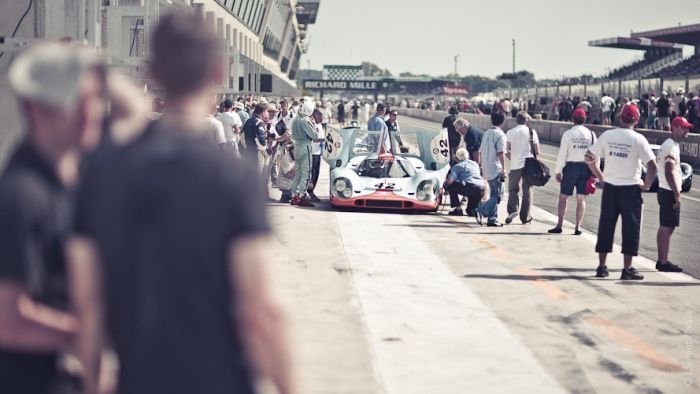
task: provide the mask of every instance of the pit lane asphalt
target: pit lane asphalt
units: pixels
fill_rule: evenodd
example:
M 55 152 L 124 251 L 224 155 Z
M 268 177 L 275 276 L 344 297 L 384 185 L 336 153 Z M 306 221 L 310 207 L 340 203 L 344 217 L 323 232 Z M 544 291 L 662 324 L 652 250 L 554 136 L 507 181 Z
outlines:
M 700 233 L 700 178 L 696 174 L 690 193 L 682 193 L 681 212 L 681 225 L 673 234 L 671 244 L 670 260 L 684 268 L 684 272 L 696 278 L 700 278 L 700 243 L 697 238 Z M 643 220 L 640 241 L 640 254 L 654 261 L 657 259 L 656 235 L 659 221 L 659 209 L 655 193 L 650 193 L 643 194 L 644 204 Z M 534 200 L 535 205 L 556 216 L 560 184 L 552 178 L 545 187 L 535 187 Z M 594 195 L 587 198 L 587 207 L 583 222 L 583 228 L 593 233 L 597 232 L 598 221 L 600 212 L 601 191 L 597 191 Z M 404 116 L 400 116 L 399 122 L 403 130 L 427 129 L 433 130 L 442 126 L 438 123 Z M 555 162 L 559 147 L 554 145 L 542 144 L 540 158 L 554 171 Z M 576 204 L 574 196 L 569 201 L 566 218 L 569 223 L 574 223 Z M 621 225 L 618 221 L 615 243 L 621 243 Z M 565 226 L 563 236 L 573 233 L 573 228 Z M 618 259 L 618 255 L 611 255 L 608 259 Z M 552 218 L 552 226 L 556 223 L 556 218 Z M 506 160 L 507 167 L 510 160 Z
M 587 231 L 581 236 L 547 234 L 551 214 L 535 206 L 532 213 L 535 219 L 530 225 L 513 224 L 500 228 L 480 227 L 473 218 L 448 216 L 445 212 L 418 214 L 334 210 L 328 205 L 328 166 L 323 162 L 317 192 L 322 201 L 314 208 L 301 208 L 279 203 L 268 203 L 273 232 L 270 246 L 274 287 L 287 305 L 295 350 L 294 364 L 299 373 L 300 393 L 385 393 L 389 394 L 460 393 L 694 393 L 700 390 L 697 346 L 700 329 L 700 282 L 684 274 L 656 273 L 650 260 L 639 257 L 634 264 L 647 278 L 640 282 L 619 282 L 621 259 L 617 253 L 609 262 L 611 276 L 603 280 L 593 277 L 597 259 L 593 250 L 594 236 Z M 279 198 L 280 190 L 270 189 L 270 196 Z M 505 216 L 505 203 L 501 203 L 498 215 Z

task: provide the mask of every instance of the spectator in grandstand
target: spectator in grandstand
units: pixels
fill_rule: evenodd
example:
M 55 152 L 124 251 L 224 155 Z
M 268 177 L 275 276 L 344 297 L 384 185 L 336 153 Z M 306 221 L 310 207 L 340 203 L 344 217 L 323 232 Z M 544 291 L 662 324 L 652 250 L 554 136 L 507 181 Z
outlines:
M 607 256 L 612 251 L 616 225 L 619 216 L 622 216 L 622 252 L 624 256 L 624 266 L 620 280 L 640 280 L 645 278 L 632 267 L 632 258 L 638 254 L 640 229 L 642 214 L 642 190 L 649 190 L 656 174 L 655 157 L 645 137 L 633 130 L 640 117 L 638 108 L 631 104 L 624 107 L 620 115 L 621 128 L 616 128 L 606 131 L 587 151 L 585 159 L 594 175 L 604 183 L 597 239 L 595 250 L 599 255 L 599 265 L 596 272 L 596 277 L 605 277 L 609 276 L 606 264 Z M 641 162 L 647 163 L 647 172 L 644 184 L 641 184 Z M 605 158 L 604 172 L 601 171 L 597 162 L 598 158 Z
M 603 93 L 601 100 L 601 110 L 602 114 L 601 119 L 601 123 L 604 125 L 610 125 L 611 123 L 612 116 L 611 116 L 613 108 L 615 103 L 613 99 L 607 93 Z
M 668 93 L 665 91 L 661 91 L 661 96 L 656 103 L 657 117 L 657 122 L 656 124 L 657 128 L 667 131 L 670 130 L 671 103 L 668 97 Z
M 584 159 L 585 154 L 596 139 L 595 134 L 583 125 L 587 118 L 582 108 L 577 108 L 572 115 L 575 126 L 563 133 L 555 168 L 555 179 L 561 184 L 558 207 L 558 224 L 547 232 L 552 233 L 561 233 L 568 200 L 573 194 L 575 188 L 577 197 L 576 220 L 574 234 L 581 235 L 580 228 L 585 211 L 585 198 L 589 193 L 587 189 L 587 184 L 592 174 Z
M 681 183 L 680 149 L 679 142 L 686 139 L 693 125 L 681 116 L 676 116 L 672 122 L 671 136 L 661 146 L 657 158 L 657 162 L 660 167 L 659 184 L 657 195 L 659 206 L 659 220 L 660 224 L 657 234 L 658 259 L 656 265 L 657 270 L 665 272 L 681 272 L 682 268 L 668 261 L 671 237 L 676 227 L 680 226 L 680 209 L 681 203 L 680 199 Z

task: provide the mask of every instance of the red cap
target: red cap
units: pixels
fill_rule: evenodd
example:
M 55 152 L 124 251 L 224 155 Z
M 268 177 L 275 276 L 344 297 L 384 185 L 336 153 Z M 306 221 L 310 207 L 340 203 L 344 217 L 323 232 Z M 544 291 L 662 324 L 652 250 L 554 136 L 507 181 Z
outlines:
M 640 118 L 640 114 L 639 110 L 637 106 L 633 104 L 628 104 L 623 107 L 620 116 L 621 120 L 627 123 L 637 122 Z
M 582 108 L 579 108 L 575 109 L 572 115 L 572 119 L 580 121 L 585 122 L 585 121 L 587 117 L 585 110 Z
M 685 128 L 692 131 L 694 126 L 690 123 L 688 121 L 685 117 L 679 116 L 677 116 L 672 120 L 671 124 L 672 128 L 679 127 Z

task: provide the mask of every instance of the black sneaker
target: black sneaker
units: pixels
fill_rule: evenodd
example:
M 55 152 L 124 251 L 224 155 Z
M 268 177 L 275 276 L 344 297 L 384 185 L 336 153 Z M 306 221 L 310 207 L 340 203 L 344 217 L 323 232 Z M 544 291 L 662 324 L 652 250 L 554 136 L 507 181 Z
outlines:
M 517 212 L 512 212 L 514 213 L 510 213 L 505 220 L 506 225 L 507 224 L 510 224 L 513 220 L 518 214 Z
M 656 264 L 656 268 L 658 271 L 665 272 L 683 272 L 683 268 L 680 267 L 670 262 L 663 263 L 657 262 Z
M 554 227 L 556 228 L 549 229 L 548 232 L 548 233 L 553 234 L 558 234 L 562 233 L 562 229 L 558 227 Z
M 635 268 L 631 267 L 628 269 L 623 269 L 621 275 L 620 279 L 623 280 L 643 280 L 644 276 L 638 273 L 638 272 Z
M 448 215 L 453 216 L 463 216 L 463 210 L 460 208 L 456 208 L 448 212 Z
M 607 269 L 607 266 L 599 266 L 596 271 L 596 277 L 600 278 L 604 278 L 609 276 L 609 273 Z
M 503 224 L 497 221 L 493 221 L 495 222 L 489 222 L 487 223 L 487 227 L 503 227 Z

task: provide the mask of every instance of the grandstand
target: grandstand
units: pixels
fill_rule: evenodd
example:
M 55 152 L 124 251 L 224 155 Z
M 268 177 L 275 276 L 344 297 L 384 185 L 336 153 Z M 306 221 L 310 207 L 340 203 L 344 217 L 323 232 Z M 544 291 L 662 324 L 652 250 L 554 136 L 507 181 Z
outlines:
M 603 79 L 614 80 L 621 80 L 638 79 L 651 77 L 662 78 L 687 77 L 700 74 L 700 24 L 695 24 L 634 33 L 629 37 L 616 37 L 588 42 L 590 46 L 626 49 L 643 50 L 645 54 L 643 59 L 621 67 L 609 73 Z M 683 45 L 689 45 L 695 47 L 695 54 L 687 59 L 682 59 L 682 51 Z
M 621 67 L 614 70 L 603 78 L 613 80 L 639 78 L 643 78 L 653 74 L 665 68 L 676 64 L 682 61 L 682 45 L 659 40 L 654 40 L 646 38 L 630 37 L 614 37 L 612 38 L 592 41 L 588 42 L 590 46 L 621 49 L 644 51 L 643 59 Z

